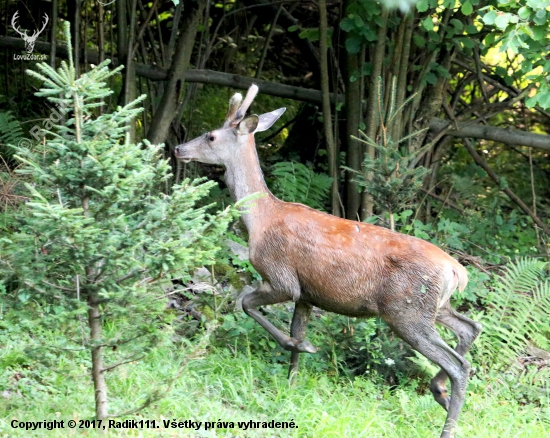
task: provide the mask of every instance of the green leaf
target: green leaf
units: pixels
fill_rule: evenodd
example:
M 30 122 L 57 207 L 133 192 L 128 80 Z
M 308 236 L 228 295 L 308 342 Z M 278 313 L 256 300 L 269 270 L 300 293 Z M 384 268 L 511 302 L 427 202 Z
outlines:
M 459 31 L 461 31 L 464 29 L 464 25 L 463 24 L 460 20 L 456 19 L 451 19 L 450 22 L 454 27 L 456 29 Z
M 466 37 L 463 37 L 459 38 L 459 40 L 463 45 L 465 48 L 469 48 L 469 49 L 473 48 L 475 44 L 474 43 L 472 39 Z
M 471 24 L 472 25 L 467 25 L 465 29 L 467 34 L 475 34 L 479 32 L 479 30 L 475 25 Z
M 518 26 L 518 32 L 521 32 L 529 36 L 529 37 L 534 39 L 535 37 L 535 36 L 531 27 L 530 27 L 528 23 L 521 25 Z
M 453 27 L 447 27 L 446 29 L 446 33 L 445 37 L 448 39 L 452 39 L 457 33 L 461 33 L 458 31 Z
M 419 12 L 424 12 L 428 10 L 429 6 L 429 1 L 427 0 L 421 0 L 417 3 L 416 7 Z
M 354 36 L 348 36 L 348 38 L 346 38 L 345 45 L 347 52 L 351 54 L 354 54 L 359 52 L 361 47 L 361 42 L 358 37 Z
M 548 32 L 546 26 L 536 26 L 531 28 L 533 32 L 533 39 L 536 41 L 540 40 L 544 38 L 548 35 Z
M 538 101 L 538 97 L 535 93 L 535 95 L 530 97 L 525 100 L 525 104 L 528 108 L 532 108 L 536 106 Z
M 539 92 L 538 95 L 538 101 L 540 106 L 545 109 L 550 109 L 550 92 L 546 91 L 548 92 Z
M 531 13 L 531 10 L 525 6 L 522 6 L 518 11 L 518 15 L 520 18 L 525 20 L 529 18 Z
M 493 25 L 497 16 L 497 12 L 495 10 L 491 10 L 483 16 L 483 22 L 488 25 Z
M 299 29 L 299 26 L 297 25 L 293 25 L 287 28 L 288 32 L 294 32 Z
M 485 46 L 488 47 L 492 46 L 497 37 L 496 33 L 492 32 L 493 33 L 490 33 L 485 37 L 483 41 Z
M 550 3 L 549 1 L 539 0 L 527 0 L 526 3 L 531 9 L 536 9 L 547 8 L 549 5 L 550 7 Z
M 533 20 L 537 25 L 542 25 L 546 24 L 546 10 L 542 9 L 541 9 L 537 11 Z
M 496 19 L 494 25 L 500 29 L 504 29 L 508 26 L 510 19 L 510 14 L 509 13 L 505 13 L 498 15 Z
M 350 32 L 353 28 L 354 30 L 354 25 L 352 20 L 346 17 L 341 21 L 340 26 L 341 29 L 346 32 Z M 290 27 L 289 30 L 290 32 Z
M 506 181 L 505 177 L 500 177 L 499 184 L 500 189 L 502 190 L 509 187 L 507 180 Z
M 319 28 L 313 28 L 309 29 L 303 29 L 299 36 L 302 39 L 306 39 L 313 42 L 318 41 L 320 37 L 320 33 Z
M 436 68 L 436 70 L 439 76 L 443 78 L 450 78 L 451 76 L 449 71 L 444 67 L 440 65 L 439 64 Z
M 434 28 L 433 21 L 431 17 L 432 16 L 427 16 L 422 22 L 423 25 L 426 30 L 431 30 Z
M 436 43 L 440 43 L 441 41 L 441 39 L 438 33 L 432 30 L 429 30 L 428 33 L 429 40 Z
M 498 76 L 503 77 L 507 76 L 508 74 L 508 73 L 507 69 L 501 66 L 497 66 L 495 69 L 495 72 Z
M 414 33 L 413 38 L 414 43 L 417 47 L 421 48 L 425 47 L 426 43 L 425 38 L 419 35 L 415 34 Z
M 426 75 L 426 81 L 427 83 L 432 85 L 437 83 L 437 78 L 435 74 L 431 72 L 428 72 Z
M 526 6 L 522 6 L 518 11 L 519 18 L 520 18 L 523 20 L 527 20 L 531 15 L 531 9 L 530 9 Z
M 473 7 L 470 1 L 471 0 L 466 0 L 468 1 L 464 2 L 461 8 L 462 15 L 463 14 L 467 16 L 473 13 Z

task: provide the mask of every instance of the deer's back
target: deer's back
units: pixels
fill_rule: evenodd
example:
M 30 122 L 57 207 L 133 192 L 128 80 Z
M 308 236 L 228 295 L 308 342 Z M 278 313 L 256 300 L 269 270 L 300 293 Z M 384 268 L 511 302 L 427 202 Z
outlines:
M 465 269 L 449 255 L 430 243 L 414 237 L 390 231 L 385 228 L 335 217 L 299 204 L 280 202 L 275 206 L 268 222 L 259 233 L 250 236 L 251 262 L 261 274 L 276 289 L 288 290 L 295 300 L 302 299 L 327 310 L 352 316 L 370 316 L 376 314 L 391 314 L 411 307 L 421 309 L 431 305 L 433 312 L 446 301 L 461 279 L 467 276 Z

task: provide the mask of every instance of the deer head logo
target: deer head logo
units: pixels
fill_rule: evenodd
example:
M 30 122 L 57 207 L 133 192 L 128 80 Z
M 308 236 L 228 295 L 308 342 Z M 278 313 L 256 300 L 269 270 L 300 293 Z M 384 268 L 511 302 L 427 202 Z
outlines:
M 35 43 L 38 37 L 44 30 L 49 20 L 47 14 L 44 14 L 44 20 L 42 28 L 38 31 L 35 30 L 31 36 L 27 36 L 27 30 L 24 30 L 24 32 L 21 32 L 16 22 L 19 17 L 19 13 L 17 10 L 12 18 L 11 23 L 12 26 L 15 31 L 20 34 L 23 39 L 25 43 L 25 49 L 29 54 L 33 52 Z

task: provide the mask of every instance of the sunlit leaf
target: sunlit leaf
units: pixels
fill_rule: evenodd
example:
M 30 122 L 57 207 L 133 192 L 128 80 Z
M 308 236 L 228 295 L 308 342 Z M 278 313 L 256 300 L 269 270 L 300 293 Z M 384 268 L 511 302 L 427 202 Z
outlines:
M 483 22 L 488 25 L 493 25 L 497 16 L 497 12 L 493 10 L 491 10 L 483 16 Z

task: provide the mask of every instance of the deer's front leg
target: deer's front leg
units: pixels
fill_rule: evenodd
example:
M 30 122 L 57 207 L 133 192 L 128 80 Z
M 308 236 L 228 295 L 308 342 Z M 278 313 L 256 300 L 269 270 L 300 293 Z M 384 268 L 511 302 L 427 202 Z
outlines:
M 292 298 L 288 293 L 280 291 L 274 290 L 269 283 L 265 282 L 255 291 L 244 296 L 242 303 L 243 310 L 257 322 L 286 350 L 296 352 L 303 352 L 314 353 L 318 350 L 306 340 L 301 340 L 290 337 L 284 334 L 262 315 L 257 308 L 261 306 L 279 303 L 292 300 Z

